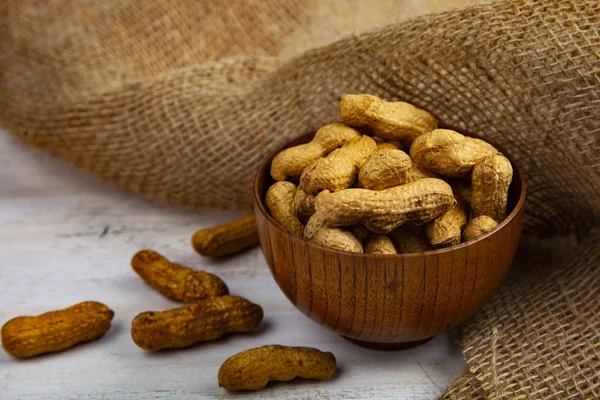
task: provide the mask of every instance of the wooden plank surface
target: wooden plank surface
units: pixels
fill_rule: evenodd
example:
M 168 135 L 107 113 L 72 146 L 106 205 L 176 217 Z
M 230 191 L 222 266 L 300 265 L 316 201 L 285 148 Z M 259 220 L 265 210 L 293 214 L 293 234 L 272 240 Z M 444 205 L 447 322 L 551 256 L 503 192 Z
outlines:
M 450 335 L 443 335 L 418 348 L 400 352 L 383 352 L 359 348 L 313 322 L 297 311 L 278 289 L 269 272 L 260 249 L 254 249 L 227 260 L 215 261 L 203 258 L 194 253 L 189 243 L 192 233 L 198 229 L 231 220 L 241 213 L 177 208 L 157 203 L 118 189 L 21 143 L 0 130 L 0 325 L 18 315 L 35 315 L 52 309 L 63 308 L 85 300 L 96 300 L 106 304 L 115 311 L 112 329 L 102 338 L 64 352 L 26 360 L 18 360 L 0 352 L 0 399 L 160 399 L 243 398 L 254 399 L 282 398 L 293 399 L 434 399 L 464 370 L 465 364 Z M 137 313 L 148 310 L 161 310 L 177 306 L 145 285 L 132 271 L 129 262 L 132 255 L 142 248 L 151 248 L 180 263 L 218 274 L 226 281 L 232 293 L 246 297 L 264 308 L 265 320 L 258 332 L 230 336 L 184 350 L 149 353 L 136 348 L 129 335 L 130 322 Z M 216 376 L 222 361 L 239 351 L 264 344 L 304 345 L 333 352 L 337 357 L 339 370 L 335 379 L 325 382 L 299 381 L 272 384 L 264 391 L 242 395 L 227 393 L 218 387 Z

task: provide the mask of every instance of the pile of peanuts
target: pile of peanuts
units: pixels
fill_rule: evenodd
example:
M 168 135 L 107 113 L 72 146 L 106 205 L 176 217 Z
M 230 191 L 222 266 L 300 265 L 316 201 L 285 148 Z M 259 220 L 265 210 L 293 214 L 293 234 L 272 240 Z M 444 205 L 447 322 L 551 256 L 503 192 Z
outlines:
M 452 130 L 438 129 L 436 119 L 426 111 L 404 102 L 387 102 L 370 94 L 345 95 L 340 102 L 340 115 L 342 122 L 321 127 L 310 142 L 285 149 L 275 156 L 271 164 L 271 176 L 276 181 L 266 192 L 265 203 L 272 217 L 286 230 L 311 242 L 334 249 L 359 253 L 385 254 L 412 253 L 444 248 L 475 239 L 492 230 L 506 217 L 507 199 L 513 172 L 510 161 L 493 146 L 482 140 L 465 136 Z

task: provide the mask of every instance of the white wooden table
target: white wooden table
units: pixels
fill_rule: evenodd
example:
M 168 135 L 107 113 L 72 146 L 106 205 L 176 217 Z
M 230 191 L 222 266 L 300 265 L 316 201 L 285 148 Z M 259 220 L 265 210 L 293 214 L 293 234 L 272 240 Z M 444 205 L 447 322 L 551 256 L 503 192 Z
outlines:
M 103 338 L 63 352 L 20 361 L 0 351 L 0 399 L 173 399 L 228 398 L 351 399 L 434 399 L 464 370 L 465 364 L 450 335 L 443 335 L 416 349 L 398 352 L 381 352 L 358 347 L 313 322 L 296 310 L 278 289 L 258 248 L 224 261 L 215 261 L 198 256 L 189 245 L 191 235 L 198 229 L 227 221 L 240 214 L 232 212 L 190 210 L 159 204 L 120 190 L 23 144 L 0 130 L 0 325 L 18 315 L 35 315 L 49 310 L 63 308 L 85 300 L 98 300 L 116 311 L 112 327 Z M 150 289 L 132 272 L 129 262 L 134 252 L 146 248 L 153 249 L 182 264 L 216 273 L 226 281 L 232 294 L 240 295 L 262 305 L 266 318 L 258 332 L 230 336 L 184 350 L 149 353 L 136 347 L 129 336 L 130 322 L 137 313 L 149 310 L 162 310 L 179 306 Z M 240 351 L 265 344 L 303 345 L 333 352 L 338 359 L 338 374 L 333 380 L 322 382 L 296 380 L 288 383 L 273 383 L 259 393 L 229 394 L 217 386 L 217 372 L 223 360 Z

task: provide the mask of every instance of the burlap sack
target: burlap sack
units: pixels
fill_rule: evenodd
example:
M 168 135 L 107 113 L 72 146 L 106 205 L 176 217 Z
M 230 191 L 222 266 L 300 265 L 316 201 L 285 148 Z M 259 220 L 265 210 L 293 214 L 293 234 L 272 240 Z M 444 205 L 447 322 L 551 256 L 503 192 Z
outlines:
M 600 31 L 600 6 L 596 0 L 502 2 L 465 8 L 381 27 L 407 16 L 399 11 L 406 1 L 279 1 L 157 0 L 144 1 L 8 0 L 0 8 L 0 123 L 22 139 L 121 186 L 174 203 L 202 207 L 250 207 L 253 172 L 265 155 L 292 137 L 338 119 L 337 104 L 345 93 L 371 93 L 389 100 L 405 100 L 431 111 L 440 121 L 473 131 L 508 150 L 525 172 L 529 191 L 525 231 L 540 235 L 575 232 L 583 239 L 600 218 Z M 470 369 L 445 396 L 504 398 L 589 397 L 600 396 L 598 373 L 600 322 L 597 235 L 572 252 L 573 263 L 542 280 L 514 278 L 465 329 L 461 344 Z M 331 43 L 340 36 L 378 27 Z M 544 269 L 540 260 L 530 260 L 529 264 Z

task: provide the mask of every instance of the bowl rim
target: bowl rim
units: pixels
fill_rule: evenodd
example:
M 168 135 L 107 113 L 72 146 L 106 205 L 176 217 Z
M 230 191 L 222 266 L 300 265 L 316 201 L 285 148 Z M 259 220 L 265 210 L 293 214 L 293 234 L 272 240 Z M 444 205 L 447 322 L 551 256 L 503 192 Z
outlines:
M 321 250 L 331 252 L 340 255 L 373 258 L 382 258 L 396 259 L 420 257 L 425 255 L 430 256 L 434 256 L 447 253 L 465 248 L 485 240 L 498 232 L 512 221 L 523 209 L 525 202 L 527 189 L 522 170 L 518 164 L 500 147 L 490 143 L 499 150 L 504 156 L 508 158 L 517 174 L 513 174 L 513 180 L 515 175 L 519 177 L 521 188 L 521 192 L 517 201 L 511 213 L 496 227 L 477 239 L 440 249 L 436 249 L 418 253 L 386 254 L 356 253 L 334 249 L 310 242 L 307 240 L 282 228 L 278 222 L 274 220 L 266 209 L 261 194 L 258 189 L 261 172 L 269 173 L 270 169 L 267 166 L 277 154 L 287 147 L 292 142 L 310 134 L 316 133 L 316 129 L 297 136 L 289 140 L 268 155 L 261 163 L 256 174 L 253 187 L 255 209 L 258 209 L 268 222 L 272 224 L 278 230 L 296 240 L 302 241 L 308 245 Z M 480 138 L 479 136 L 441 124 L 442 126 L 437 129 L 447 129 L 454 130 L 466 136 Z

